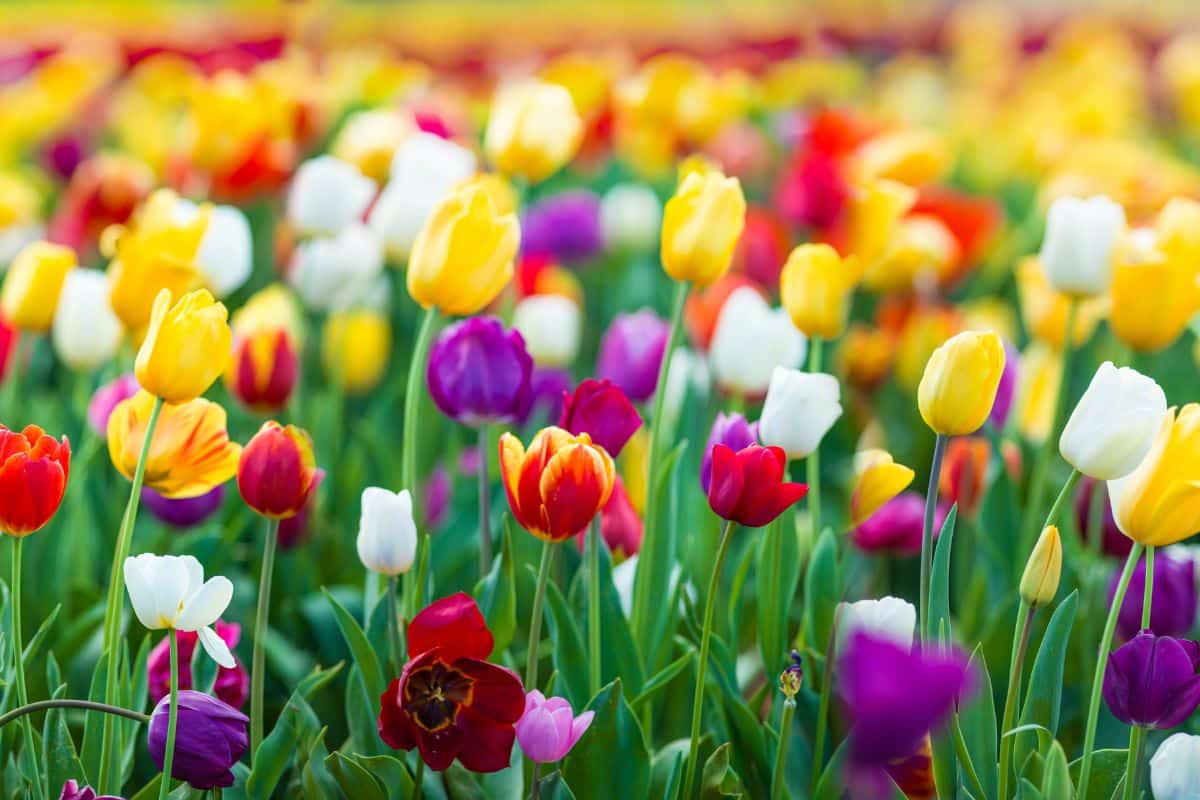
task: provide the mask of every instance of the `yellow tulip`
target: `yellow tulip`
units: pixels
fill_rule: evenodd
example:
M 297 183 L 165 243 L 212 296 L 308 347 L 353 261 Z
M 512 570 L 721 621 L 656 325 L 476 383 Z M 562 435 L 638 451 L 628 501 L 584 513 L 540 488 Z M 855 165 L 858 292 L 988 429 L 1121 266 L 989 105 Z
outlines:
M 1115 336 L 1130 347 L 1142 351 L 1157 351 L 1173 343 L 1183 332 L 1192 316 L 1200 309 L 1200 290 L 1197 286 L 1197 264 L 1171 257 L 1153 242 L 1139 243 L 1131 240 L 1120 247 L 1116 255 L 1110 291 L 1112 300 L 1109 322 Z
M 895 346 L 895 374 L 898 383 L 903 390 L 910 391 L 916 388 L 920 381 L 930 358 L 936 349 L 963 328 L 960 316 L 954 308 L 940 306 L 918 306 L 909 316 L 902 328 Z
M 964 331 L 952 337 L 935 350 L 927 363 L 918 388 L 918 403 L 922 418 L 933 431 L 941 435 L 964 435 L 978 430 L 990 412 L 1005 363 L 1005 350 L 999 337 L 993 332 Z
M 728 272 L 736 245 L 744 227 L 746 206 L 741 186 L 737 178 L 727 177 L 717 170 L 689 172 L 682 180 L 675 194 L 664 206 L 661 241 L 661 259 L 666 274 L 678 281 L 689 281 L 700 287 L 710 285 Z
M 1028 256 L 1020 262 L 1016 271 L 1018 298 L 1025 327 L 1033 338 L 1043 341 L 1057 349 L 1061 349 L 1064 344 L 1070 300 L 1067 296 L 1054 290 L 1046 277 L 1037 256 Z M 1106 297 L 1079 299 L 1072 334 L 1073 343 L 1078 347 L 1090 339 L 1107 306 Z
M 855 323 L 850 327 L 838 350 L 837 360 L 839 371 L 850 385 L 865 390 L 871 390 L 879 385 L 891 367 L 895 356 L 896 347 L 892 336 L 886 331 L 859 323 Z
M 1126 536 L 1144 545 L 1160 547 L 1176 543 L 1200 531 L 1200 404 L 1187 404 L 1177 412 L 1173 407 L 1165 416 L 1150 451 L 1138 467 L 1127 476 L 1108 483 L 1115 521 Z
M 614 73 L 618 65 L 611 63 L 612 59 L 603 59 L 576 53 L 567 53 L 552 60 L 543 67 L 539 73 L 541 80 L 561 86 L 569 92 L 577 110 L 585 118 L 593 118 L 601 113 L 610 93 Z
M 331 314 L 324 327 L 322 348 L 324 367 L 329 374 L 337 376 L 344 391 L 350 394 L 364 394 L 375 388 L 383 377 L 389 360 L 392 338 L 390 325 L 386 316 L 370 310 L 350 310 Z
M 0 171 L 0 231 L 16 225 L 31 225 L 37 223 L 42 197 L 37 187 L 28 177 L 15 172 Z
M 477 174 L 461 182 L 456 188 L 476 187 L 489 195 L 498 214 L 502 215 L 515 214 L 519 209 L 520 203 L 516 192 L 512 185 L 504 176 L 494 172 L 490 173 L 477 173 Z
M 942 137 L 931 131 L 909 129 L 895 131 L 877 136 L 865 143 L 857 153 L 855 165 L 861 179 L 883 179 L 896 181 L 911 186 L 918 186 L 935 181 L 944 174 L 950 162 L 949 149 Z
M 490 303 L 503 289 L 513 276 L 513 262 L 519 245 L 520 233 L 516 214 L 498 214 L 489 191 L 474 185 L 466 185 L 452 193 L 435 209 L 414 241 L 407 272 L 407 287 L 410 295 L 424 308 L 435 307 L 446 314 L 465 315 L 477 313 Z
M 895 462 L 890 454 L 880 449 L 871 449 L 856 453 L 854 460 L 856 479 L 850 502 L 851 527 L 856 527 L 868 519 L 886 503 L 910 485 L 915 475 L 914 470 Z
M 302 348 L 305 337 L 305 325 L 302 312 L 291 290 L 281 284 L 276 283 L 259 290 L 231 315 L 230 326 L 235 335 L 248 336 L 265 331 L 284 329 L 293 343 L 298 349 Z
M 519 177 L 530 182 L 538 182 L 548 177 L 568 162 L 575 154 L 582 139 L 583 124 L 570 93 L 560 85 L 531 79 L 505 86 L 496 91 L 484 139 L 484 146 L 489 159 L 502 173 Z
M 170 291 L 165 289 L 156 297 L 147 333 L 135 360 L 135 374 L 139 383 L 145 390 L 169 403 L 177 404 L 186 402 L 202 395 L 225 370 L 231 356 L 232 338 L 225 306 L 215 300 L 206 289 L 189 292 L 173 304 Z
M 148 451 L 145 468 L 145 485 L 172 499 L 200 496 L 236 475 L 241 446 L 229 441 L 226 429 L 226 411 L 219 405 L 201 397 L 179 405 L 164 404 Z M 144 390 L 118 404 L 109 418 L 107 436 L 110 457 L 117 470 L 132 481 L 155 400 L 154 396 Z
M 1022 354 L 1018 371 L 1017 410 L 1016 422 L 1018 429 L 1025 438 L 1033 442 L 1042 442 L 1049 436 L 1062 376 L 1062 357 L 1060 351 L 1041 341 L 1033 341 Z
M 631 504 L 640 515 L 644 512 L 647 492 L 647 480 L 649 453 L 649 436 L 643 425 L 633 435 L 622 450 L 618 459 L 619 471 Z
M 0 298 L 0 306 L 6 319 L 18 329 L 41 333 L 48 331 L 52 325 L 59 298 L 67 273 L 77 265 L 75 253 L 71 248 L 42 241 L 25 246 L 15 257 L 5 277 Z
M 1043 530 L 1026 564 L 1019 586 L 1019 592 L 1022 599 L 1034 607 L 1043 606 L 1051 602 L 1056 594 L 1060 583 L 1062 564 L 1062 547 L 1059 532 L 1056 526 L 1050 525 Z
M 340 159 L 354 165 L 365 175 L 380 184 L 387 182 L 394 153 L 415 128 L 410 116 L 390 107 L 355 112 L 347 116 L 330 148 L 330 153 Z
M 780 280 L 781 301 L 796 328 L 809 336 L 831 340 L 841 335 L 846 326 L 851 291 L 855 283 L 856 260 L 852 257 L 844 261 L 832 247 L 826 244 L 803 244 L 793 250 L 783 268 Z

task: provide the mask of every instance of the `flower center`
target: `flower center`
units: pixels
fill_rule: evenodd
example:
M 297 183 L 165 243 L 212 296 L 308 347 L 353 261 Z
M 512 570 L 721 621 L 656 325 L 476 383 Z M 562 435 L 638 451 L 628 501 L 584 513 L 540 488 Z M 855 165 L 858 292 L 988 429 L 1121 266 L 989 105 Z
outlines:
M 434 732 L 449 727 L 454 721 L 460 707 L 470 703 L 474 682 L 471 678 L 436 659 L 429 665 L 411 673 L 405 685 L 402 707 L 418 725 L 428 732 Z

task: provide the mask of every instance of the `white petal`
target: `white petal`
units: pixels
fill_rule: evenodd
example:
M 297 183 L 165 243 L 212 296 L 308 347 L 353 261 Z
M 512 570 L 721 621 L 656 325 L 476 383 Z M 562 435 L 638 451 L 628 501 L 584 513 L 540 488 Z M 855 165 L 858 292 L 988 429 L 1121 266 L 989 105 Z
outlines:
M 175 627 L 181 630 L 193 631 L 212 624 L 223 614 L 231 601 L 233 590 L 232 582 L 222 576 L 215 576 L 207 581 L 201 588 L 186 599 L 176 621 Z
M 205 650 L 214 661 L 224 668 L 232 668 L 236 666 L 236 661 L 226 643 L 209 626 L 198 629 L 198 637 Z
M 161 629 L 155 601 L 154 587 L 148 562 L 156 558 L 151 554 L 143 554 L 136 557 L 127 557 L 124 563 L 124 580 L 135 614 L 143 626 L 149 629 Z

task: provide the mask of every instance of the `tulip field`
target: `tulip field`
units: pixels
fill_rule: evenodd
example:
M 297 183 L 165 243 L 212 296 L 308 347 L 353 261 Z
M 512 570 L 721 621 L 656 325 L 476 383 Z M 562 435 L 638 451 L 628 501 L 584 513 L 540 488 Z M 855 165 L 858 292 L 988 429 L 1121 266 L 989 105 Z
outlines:
M 1200 800 L 1200 8 L 1187 0 L 1088 3 L 912 0 L 512 2 L 33 2 L 0 7 L 0 800 L 410 800 L 957 800 Z

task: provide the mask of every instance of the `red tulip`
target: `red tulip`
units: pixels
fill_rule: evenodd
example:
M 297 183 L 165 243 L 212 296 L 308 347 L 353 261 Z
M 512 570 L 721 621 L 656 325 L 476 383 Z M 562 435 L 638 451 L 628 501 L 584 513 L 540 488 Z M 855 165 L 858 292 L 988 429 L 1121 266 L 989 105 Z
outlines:
M 786 457 L 782 448 L 753 445 L 736 452 L 727 446 L 719 443 L 712 447 L 712 473 L 708 496 L 710 506 L 718 516 L 748 527 L 761 527 L 767 525 L 791 505 L 807 494 L 808 485 L 783 481 Z
M 259 514 L 272 519 L 286 519 L 297 515 L 305 506 L 318 481 L 311 440 L 305 431 L 290 425 L 285 427 L 274 421 L 267 421 L 242 451 L 238 465 L 237 480 L 239 491 L 245 502 Z
M 296 383 L 299 369 L 299 358 L 290 336 L 284 328 L 262 330 L 247 336 L 235 336 L 232 357 L 226 379 L 231 393 L 242 403 L 250 409 L 263 412 L 278 411 L 285 406 Z
M 608 379 L 598 380 L 589 378 L 580 383 L 573 393 L 564 393 L 564 406 L 558 426 L 576 435 L 587 433 L 594 443 L 602 447 L 615 458 L 642 424 L 640 415 L 626 396 L 617 385 Z
M 67 437 L 62 438 L 61 442 L 46 434 L 38 426 L 30 425 L 19 433 L 0 425 L 0 531 L 16 537 L 23 537 L 42 528 L 56 512 L 63 498 L 69 473 L 70 447 Z

